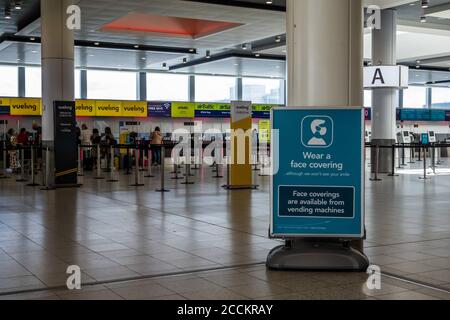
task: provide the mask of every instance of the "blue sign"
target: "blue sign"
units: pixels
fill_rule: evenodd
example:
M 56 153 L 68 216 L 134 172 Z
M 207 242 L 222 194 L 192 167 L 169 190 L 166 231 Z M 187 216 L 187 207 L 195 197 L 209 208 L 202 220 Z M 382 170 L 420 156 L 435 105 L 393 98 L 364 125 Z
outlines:
M 421 136 L 421 144 L 426 145 L 430 144 L 429 143 L 429 134 L 427 133 L 422 133 Z
M 148 102 L 148 117 L 171 117 L 171 103 L 169 102 Z
M 295 109 L 277 108 L 272 111 L 273 142 L 272 140 L 273 167 L 271 207 L 272 212 L 271 227 L 271 236 L 275 238 L 304 237 L 331 237 L 360 238 L 364 236 L 364 158 L 363 153 L 365 113 L 363 109 Z

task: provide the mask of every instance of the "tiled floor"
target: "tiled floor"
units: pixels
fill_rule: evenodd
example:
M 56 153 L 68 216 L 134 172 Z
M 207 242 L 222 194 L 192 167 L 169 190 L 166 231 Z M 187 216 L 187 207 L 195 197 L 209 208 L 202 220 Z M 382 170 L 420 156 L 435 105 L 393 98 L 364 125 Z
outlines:
M 187 187 L 167 177 L 167 186 L 172 192 L 162 194 L 154 192 L 160 178 L 142 179 L 147 185 L 140 188 L 130 187 L 133 176 L 121 176 L 119 184 L 85 177 L 79 180 L 85 184 L 82 188 L 45 192 L 17 183 L 12 179 L 0 180 L 0 293 L 23 291 L 64 286 L 67 278 L 66 269 L 69 265 L 79 265 L 83 273 L 82 284 L 103 282 L 99 285 L 87 286 L 79 293 L 60 289 L 26 293 L 2 298 L 48 299 L 123 299 L 155 298 L 172 299 L 249 299 L 264 298 L 287 299 L 429 299 L 449 299 L 448 293 L 384 277 L 382 290 L 370 291 L 365 287 L 366 274 L 340 273 L 291 273 L 267 271 L 263 264 L 268 253 L 278 242 L 267 239 L 269 211 L 269 178 L 255 176 L 260 187 L 257 191 L 226 192 L 220 187 L 226 180 L 212 179 L 211 169 L 207 167 L 195 173 L 195 184 Z M 382 272 L 403 277 L 450 290 L 450 175 L 437 176 L 427 181 L 419 180 L 417 175 L 403 174 L 395 178 L 383 176 L 383 181 L 376 183 L 367 181 L 366 208 L 366 221 L 368 237 L 365 250 L 373 263 L 381 266 Z M 160 277 L 119 283 L 115 281 L 179 273 L 182 276 Z

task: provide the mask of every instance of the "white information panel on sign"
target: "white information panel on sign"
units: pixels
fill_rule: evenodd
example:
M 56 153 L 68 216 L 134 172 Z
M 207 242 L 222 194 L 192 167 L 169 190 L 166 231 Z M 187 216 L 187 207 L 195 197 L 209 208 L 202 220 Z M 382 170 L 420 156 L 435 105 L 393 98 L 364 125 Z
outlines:
M 377 88 L 407 88 L 409 80 L 409 68 L 405 66 L 373 66 L 369 67 L 364 67 L 364 89 Z

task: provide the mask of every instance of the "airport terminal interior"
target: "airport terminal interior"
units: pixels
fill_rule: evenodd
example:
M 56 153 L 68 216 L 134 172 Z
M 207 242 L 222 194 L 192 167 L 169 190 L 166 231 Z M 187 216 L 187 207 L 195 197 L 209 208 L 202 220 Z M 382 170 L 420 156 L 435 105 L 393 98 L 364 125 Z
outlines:
M 97 0 L 0 0 L 0 300 L 450 300 L 450 0 Z

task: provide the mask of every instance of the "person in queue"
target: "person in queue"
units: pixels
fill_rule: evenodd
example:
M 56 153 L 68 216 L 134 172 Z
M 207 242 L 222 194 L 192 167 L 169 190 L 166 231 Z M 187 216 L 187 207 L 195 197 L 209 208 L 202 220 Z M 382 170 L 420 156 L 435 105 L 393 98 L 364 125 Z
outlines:
M 17 173 L 20 167 L 19 159 L 19 154 L 17 150 L 10 150 L 15 148 L 18 146 L 17 136 L 15 130 L 12 128 L 8 130 L 6 142 L 7 142 L 7 148 L 11 149 L 8 151 L 9 161 L 9 168 L 12 173 Z
M 27 146 L 29 143 L 29 137 L 28 133 L 25 128 L 22 128 L 20 131 L 19 136 L 18 134 L 17 140 L 18 144 L 22 145 L 23 146 Z
M 32 128 L 34 132 L 34 136 L 32 141 L 32 145 L 35 146 L 41 146 L 42 140 L 42 128 L 38 123 L 34 122 L 33 122 Z M 42 150 L 41 148 L 37 148 L 36 153 L 36 166 L 39 171 L 42 167 Z
M 154 166 L 161 165 L 162 158 L 161 157 L 161 146 L 163 143 L 163 139 L 160 128 L 156 127 L 154 131 L 152 132 L 151 136 L 151 140 L 150 145 L 151 143 L 153 157 L 152 161 L 152 165 Z
M 92 168 L 92 154 L 91 149 L 88 147 L 91 146 L 91 137 L 92 135 L 86 124 L 82 124 L 81 129 L 81 136 L 80 134 L 81 145 L 85 148 L 82 148 L 83 160 L 85 170 L 91 170 Z
M 104 141 L 103 141 L 106 148 L 102 150 L 102 156 L 105 157 L 108 168 L 111 168 L 111 161 L 110 146 L 113 146 L 117 144 L 117 142 L 114 136 L 110 127 L 106 127 L 104 133 Z
M 93 146 L 92 151 L 91 158 L 92 164 L 92 168 L 95 168 L 97 163 L 98 154 L 97 149 L 97 144 L 98 146 L 101 142 L 101 137 L 98 129 L 94 128 L 92 132 L 92 134 L 90 138 L 91 145 Z

